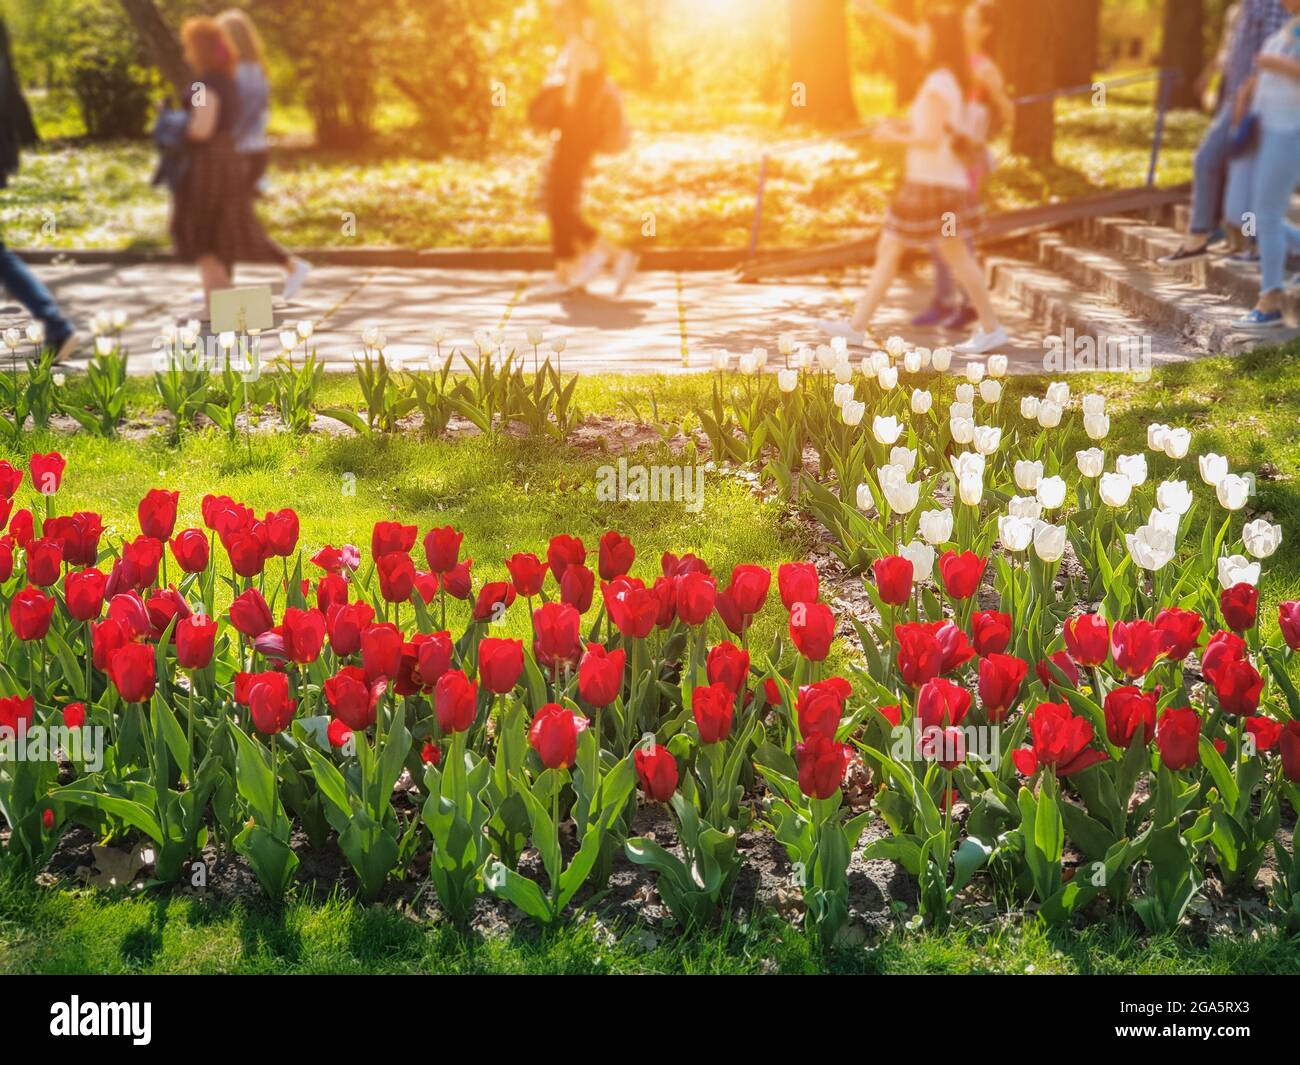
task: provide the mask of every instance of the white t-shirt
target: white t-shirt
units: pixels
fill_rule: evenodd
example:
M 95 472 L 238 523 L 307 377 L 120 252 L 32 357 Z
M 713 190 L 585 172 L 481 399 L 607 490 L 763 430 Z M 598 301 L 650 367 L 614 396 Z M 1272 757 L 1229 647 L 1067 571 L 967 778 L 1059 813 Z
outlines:
M 909 116 L 914 135 L 937 141 L 932 147 L 911 146 L 907 151 L 905 177 L 907 181 L 921 184 L 966 189 L 970 183 L 968 172 L 954 151 L 952 131 L 963 127 L 965 104 L 959 81 L 949 70 L 934 70 L 926 79 L 911 106 Z
M 1254 100 L 1254 107 L 1264 128 L 1280 132 L 1300 132 L 1300 78 L 1270 70 L 1260 70 Z M 1300 58 L 1300 20 L 1293 20 L 1266 40 L 1261 54 Z

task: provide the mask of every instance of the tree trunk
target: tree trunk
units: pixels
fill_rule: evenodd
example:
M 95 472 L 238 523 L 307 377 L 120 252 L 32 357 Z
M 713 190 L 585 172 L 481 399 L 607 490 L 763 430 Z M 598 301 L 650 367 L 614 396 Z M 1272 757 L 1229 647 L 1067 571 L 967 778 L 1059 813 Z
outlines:
M 829 129 L 851 125 L 857 122 L 858 115 L 852 96 L 846 1 L 842 0 L 787 0 L 789 19 L 790 74 L 791 83 L 785 121 Z
M 1165 0 L 1163 41 L 1160 64 L 1164 68 L 1182 71 L 1182 78 L 1171 87 L 1170 106 L 1178 108 L 1195 108 L 1201 105 L 1196 90 L 1196 81 L 1204 66 L 1204 27 L 1205 21 L 1204 0 Z
M 193 74 L 186 62 L 179 43 L 152 0 L 120 0 L 121 5 L 144 44 L 150 56 L 179 99 L 185 98 L 193 81 Z
M 1049 93 L 1060 87 L 1061 78 L 1056 59 L 1063 51 L 1062 38 L 1066 35 L 1064 12 L 1074 0 L 1002 0 L 1000 12 L 1003 29 L 999 58 L 1013 98 Z M 1041 161 L 1051 161 L 1055 128 L 1053 100 L 1044 100 L 1028 104 L 1017 104 L 1010 151 Z
M 1101 0 L 1070 0 L 1064 13 L 1067 19 L 1065 30 L 1060 39 L 1060 70 L 1059 87 L 1071 87 L 1091 83 L 1096 73 L 1100 42 Z

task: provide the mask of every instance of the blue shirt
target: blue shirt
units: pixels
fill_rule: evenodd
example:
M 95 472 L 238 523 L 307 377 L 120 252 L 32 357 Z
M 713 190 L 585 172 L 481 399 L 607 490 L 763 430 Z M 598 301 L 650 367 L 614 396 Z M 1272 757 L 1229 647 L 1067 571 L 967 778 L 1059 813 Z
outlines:
M 236 150 L 241 153 L 254 153 L 266 151 L 268 147 L 266 134 L 269 117 L 269 83 L 261 66 L 252 62 L 240 62 L 234 79 L 239 101 L 238 117 L 233 132 Z
M 1290 15 L 1278 0 L 1242 0 L 1244 6 L 1237 22 L 1224 70 L 1223 85 L 1225 106 L 1231 106 L 1239 89 L 1255 71 L 1256 60 L 1268 39 L 1289 21 Z

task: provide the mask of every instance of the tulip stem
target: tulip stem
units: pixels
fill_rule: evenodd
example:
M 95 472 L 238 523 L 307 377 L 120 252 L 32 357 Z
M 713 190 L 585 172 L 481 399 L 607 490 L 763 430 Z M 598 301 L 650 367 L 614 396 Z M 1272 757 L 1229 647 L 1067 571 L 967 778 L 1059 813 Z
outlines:
M 188 762 L 187 779 L 191 789 L 194 785 L 194 690 L 197 682 L 195 673 L 191 670 L 190 677 L 190 684 L 187 705 L 187 742 Z

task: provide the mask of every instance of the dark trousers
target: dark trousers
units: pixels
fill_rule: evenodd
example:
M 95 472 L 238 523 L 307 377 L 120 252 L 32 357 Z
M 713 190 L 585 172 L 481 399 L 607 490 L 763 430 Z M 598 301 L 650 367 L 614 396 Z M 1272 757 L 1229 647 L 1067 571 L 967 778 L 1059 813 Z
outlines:
M 10 295 L 24 307 L 33 318 L 45 325 L 47 343 L 50 347 L 59 348 L 74 329 L 62 315 L 52 295 L 20 259 L 0 243 L 0 282 Z
M 560 260 L 571 260 L 584 248 L 594 242 L 599 232 L 582 217 L 582 199 L 583 187 L 592 158 L 591 152 L 578 146 L 569 146 L 563 136 L 555 145 L 550 160 L 546 179 L 545 200 L 551 231 L 552 246 L 555 257 Z
M 269 151 L 244 153 L 242 157 L 246 167 L 250 196 L 255 199 L 260 195 L 259 185 L 268 168 L 269 160 Z

